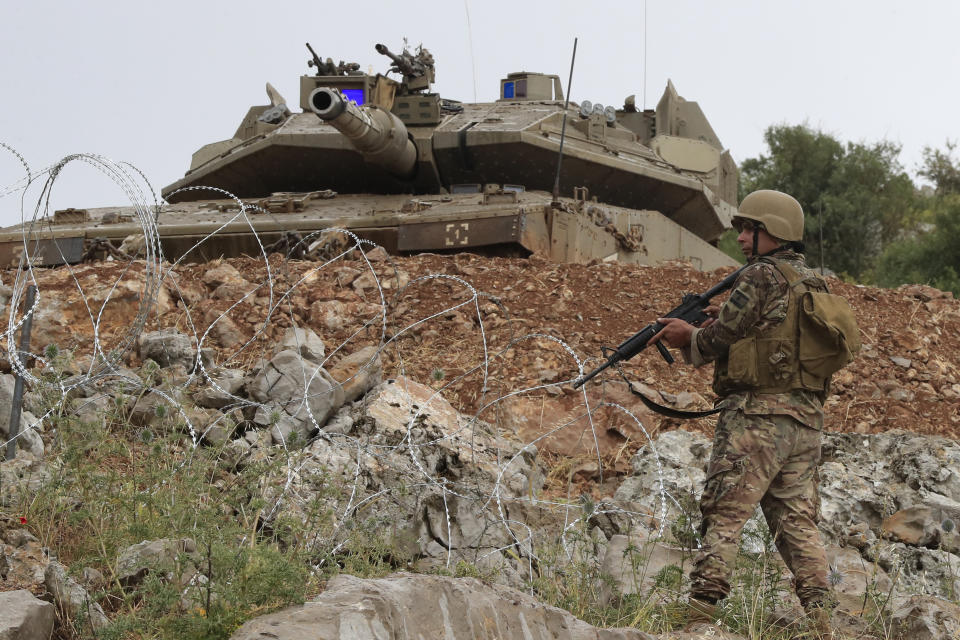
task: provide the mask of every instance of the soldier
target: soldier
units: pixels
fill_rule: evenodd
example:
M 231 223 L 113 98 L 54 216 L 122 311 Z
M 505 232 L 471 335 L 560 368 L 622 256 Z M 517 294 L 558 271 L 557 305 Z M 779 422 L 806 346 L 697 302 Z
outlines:
M 763 189 L 745 197 L 732 223 L 740 232 L 737 240 L 751 265 L 741 273 L 726 304 L 706 309 L 714 318 L 698 329 L 679 319 L 658 318 L 666 327 L 650 341 L 663 340 L 672 347 L 685 349 L 686 358 L 695 366 L 715 362 L 713 389 L 721 400 L 712 453 L 700 505 L 702 546 L 691 574 L 688 627 L 715 621 L 716 603 L 728 595 L 741 531 L 759 503 L 783 559 L 794 576 L 796 593 L 821 637 L 832 638 L 829 619 L 834 600 L 828 586 L 825 550 L 818 531 L 819 508 L 817 469 L 820 459 L 823 409 L 830 378 L 812 378 L 800 369 L 797 356 L 800 338 L 798 297 L 806 290 L 826 290 L 826 284 L 807 267 L 802 254 L 803 210 L 791 195 Z

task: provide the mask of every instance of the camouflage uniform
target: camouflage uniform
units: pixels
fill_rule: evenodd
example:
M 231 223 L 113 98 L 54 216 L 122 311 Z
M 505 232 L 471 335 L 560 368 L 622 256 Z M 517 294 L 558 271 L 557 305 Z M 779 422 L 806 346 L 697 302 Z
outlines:
M 820 460 L 820 432 L 823 426 L 823 401 L 826 393 L 798 389 L 783 393 L 730 392 L 723 396 L 706 483 L 700 504 L 703 520 L 701 529 L 702 547 L 691 575 L 693 597 L 716 602 L 728 595 L 741 530 L 759 503 L 782 557 L 794 576 L 797 595 L 805 607 L 829 605 L 830 597 L 826 577 L 827 561 L 818 529 L 819 509 L 817 468 Z M 726 358 L 730 345 L 745 337 L 748 331 L 774 327 L 785 319 L 789 300 L 787 280 L 774 265 L 756 261 L 739 278 L 728 300 L 721 308 L 717 322 L 692 334 L 689 358 L 695 366 L 714 361 L 719 373 L 726 371 Z M 811 274 L 802 255 L 783 249 L 772 257 L 791 266 L 804 275 Z

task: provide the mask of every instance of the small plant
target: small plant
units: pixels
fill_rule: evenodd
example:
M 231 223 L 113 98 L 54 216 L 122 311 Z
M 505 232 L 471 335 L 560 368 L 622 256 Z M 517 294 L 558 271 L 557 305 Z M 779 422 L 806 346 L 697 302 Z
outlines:
M 45 347 L 44 351 L 44 355 L 47 360 L 52 361 L 56 360 L 60 353 L 59 347 L 54 343 L 50 343 Z

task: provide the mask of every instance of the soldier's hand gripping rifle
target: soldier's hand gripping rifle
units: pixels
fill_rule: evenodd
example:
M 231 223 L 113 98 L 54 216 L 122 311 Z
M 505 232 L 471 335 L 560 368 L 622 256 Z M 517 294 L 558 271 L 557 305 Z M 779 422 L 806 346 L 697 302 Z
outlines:
M 709 317 L 704 310 L 710 305 L 711 299 L 731 288 L 742 271 L 745 267 L 741 267 L 702 294 L 687 294 L 683 296 L 681 304 L 662 317 L 680 319 L 697 327 Z M 576 381 L 573 386 L 575 389 L 580 387 L 610 366 L 632 358 L 645 348 L 652 337 L 656 335 L 665 325 L 655 322 L 648 325 L 618 346 L 602 365 Z M 671 364 L 675 361 L 662 342 L 658 341 L 655 345 L 666 362 Z

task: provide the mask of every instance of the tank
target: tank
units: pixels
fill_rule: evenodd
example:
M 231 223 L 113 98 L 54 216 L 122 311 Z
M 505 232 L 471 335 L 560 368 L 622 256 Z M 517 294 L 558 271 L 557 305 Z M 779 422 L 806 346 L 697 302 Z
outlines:
M 261 253 L 261 246 L 277 250 L 324 229 L 344 228 L 395 253 L 461 251 L 515 255 L 538 252 L 557 262 L 617 261 L 646 264 L 679 259 L 705 270 L 735 264 L 714 245 L 736 212 L 737 168 L 696 102 L 683 99 L 669 80 L 656 109 L 638 110 L 631 94 L 620 108 L 565 100 L 559 76 L 532 72 L 509 73 L 499 82 L 499 97 L 495 102 L 469 103 L 444 98 L 431 91 L 436 75 L 434 58 L 424 47 L 395 53 L 380 43 L 374 49 L 389 59 L 389 70 L 375 75 L 362 72 L 359 64 L 322 60 L 308 43 L 312 73 L 301 76 L 298 113 L 268 82 L 268 104 L 250 107 L 232 138 L 202 146 L 194 153 L 185 177 L 161 189 L 166 203 L 158 207 L 155 223 L 166 259 L 204 260 L 210 257 Z M 120 253 L 143 228 L 129 207 L 60 210 L 31 229 L 36 264 L 55 264 Z M 22 232 L 12 228 L 0 233 L 0 262 L 16 262 L 24 245 Z

